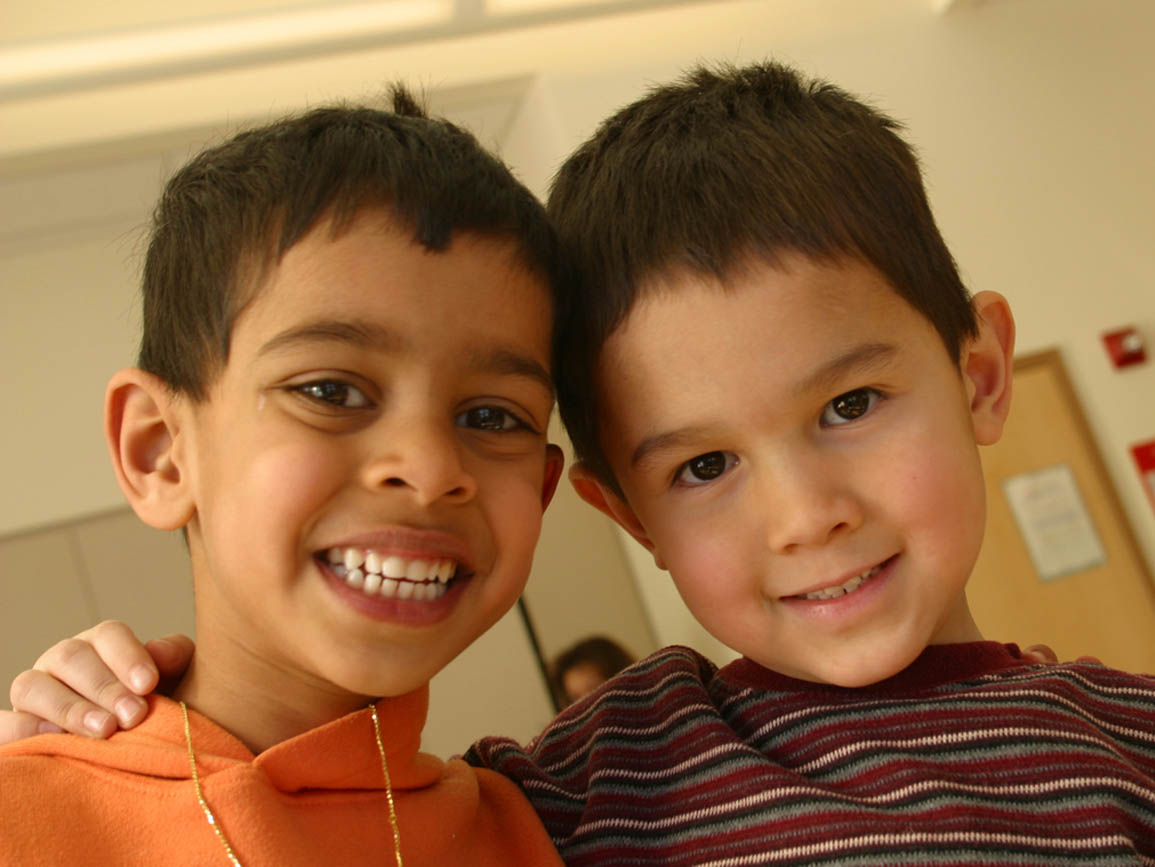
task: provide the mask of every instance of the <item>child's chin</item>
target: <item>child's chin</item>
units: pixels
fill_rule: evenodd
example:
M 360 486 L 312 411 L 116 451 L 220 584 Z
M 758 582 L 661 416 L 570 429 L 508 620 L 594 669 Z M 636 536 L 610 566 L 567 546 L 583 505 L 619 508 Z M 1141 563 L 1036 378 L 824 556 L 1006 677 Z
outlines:
M 881 669 L 878 673 L 872 672 L 856 672 L 848 676 L 843 673 L 838 676 L 823 678 L 823 682 L 835 686 L 847 688 L 859 688 L 866 687 L 887 679 L 903 669 L 899 668 L 895 670 Z
M 838 660 L 832 658 L 828 664 L 808 666 L 805 673 L 792 675 L 797 678 L 838 687 L 851 688 L 862 688 L 881 682 L 901 672 L 915 660 L 921 650 L 913 653 L 903 652 L 896 648 L 889 652 L 885 651 L 859 655 L 855 658 Z
M 331 660 L 329 664 L 322 666 L 315 672 L 339 692 L 349 696 L 357 696 L 366 699 L 394 698 L 411 693 L 427 685 L 432 677 L 442 669 L 446 663 L 439 661 L 439 655 L 435 652 L 427 653 L 419 661 L 403 653 L 368 654 L 358 659 Z M 372 659 L 372 664 L 365 663 Z
M 368 699 L 394 698 L 413 692 L 427 684 L 431 676 L 425 672 L 399 673 L 383 677 L 379 672 L 371 674 L 367 673 L 363 676 L 350 676 L 342 678 L 343 682 L 334 685 L 351 695 L 362 696 Z

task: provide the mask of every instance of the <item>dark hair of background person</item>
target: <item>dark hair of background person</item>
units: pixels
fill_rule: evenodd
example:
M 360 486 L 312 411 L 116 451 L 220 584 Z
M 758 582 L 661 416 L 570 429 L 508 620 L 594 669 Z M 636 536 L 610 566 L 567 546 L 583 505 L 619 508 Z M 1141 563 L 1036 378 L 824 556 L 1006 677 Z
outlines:
M 582 696 L 571 696 L 566 689 L 565 678 L 567 673 L 579 667 L 589 667 L 596 671 L 602 681 L 607 680 L 633 663 L 635 659 L 630 653 L 613 640 L 603 636 L 593 636 L 580 641 L 558 655 L 550 667 L 551 685 L 554 691 L 558 707 L 563 708 Z

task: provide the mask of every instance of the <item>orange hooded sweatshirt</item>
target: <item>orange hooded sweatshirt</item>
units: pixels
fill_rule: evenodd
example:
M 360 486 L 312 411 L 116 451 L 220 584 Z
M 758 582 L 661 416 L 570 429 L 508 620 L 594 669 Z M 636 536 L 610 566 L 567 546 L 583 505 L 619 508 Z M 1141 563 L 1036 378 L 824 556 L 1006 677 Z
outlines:
M 0 748 L 0 864 L 123 865 L 228 865 L 228 858 L 197 800 L 191 774 L 180 706 L 167 698 L 151 696 L 149 717 L 136 728 L 102 741 L 68 735 L 43 735 Z M 357 712 L 253 755 L 241 742 L 208 719 L 190 710 L 191 733 L 204 796 L 242 865 L 393 865 L 394 847 L 381 766 L 369 710 Z M 397 813 L 405 867 L 456 867 L 460 865 L 561 865 L 561 861 L 531 806 L 513 783 L 493 772 L 473 769 L 460 760 L 444 761 L 418 751 L 429 691 L 425 689 L 377 703 Z

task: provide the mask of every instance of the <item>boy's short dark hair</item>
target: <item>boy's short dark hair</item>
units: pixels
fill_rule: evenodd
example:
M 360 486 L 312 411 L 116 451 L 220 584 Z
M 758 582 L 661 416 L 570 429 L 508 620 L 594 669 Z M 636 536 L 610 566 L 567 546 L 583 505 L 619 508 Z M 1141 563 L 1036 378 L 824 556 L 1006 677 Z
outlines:
M 934 325 L 956 363 L 964 340 L 977 332 L 969 296 L 931 214 L 915 153 L 899 135 L 900 124 L 838 88 L 822 81 L 808 80 L 789 67 L 769 62 L 745 67 L 697 68 L 675 84 L 659 87 L 605 121 L 593 137 L 565 162 L 555 178 L 547 206 L 566 261 L 565 309 L 560 315 L 555 364 L 561 412 L 579 460 L 620 493 L 599 441 L 599 401 L 594 381 L 601 348 L 642 296 L 657 289 L 662 277 L 699 273 L 726 282 L 754 260 L 775 265 L 784 254 L 799 253 L 819 261 L 857 258 L 875 267 L 908 302 Z
M 444 250 L 457 230 L 513 241 L 525 266 L 554 287 L 556 263 L 555 243 L 542 204 L 467 132 L 444 120 L 429 118 L 407 90 L 395 85 L 391 91 L 393 111 L 343 106 L 324 107 L 245 132 L 196 156 L 170 179 L 155 210 L 143 277 L 143 334 L 137 365 L 163 379 L 175 391 L 199 401 L 228 357 L 231 326 L 253 296 L 265 271 L 326 215 L 333 216 L 335 233 L 343 230 L 363 207 L 385 206 L 427 250 Z

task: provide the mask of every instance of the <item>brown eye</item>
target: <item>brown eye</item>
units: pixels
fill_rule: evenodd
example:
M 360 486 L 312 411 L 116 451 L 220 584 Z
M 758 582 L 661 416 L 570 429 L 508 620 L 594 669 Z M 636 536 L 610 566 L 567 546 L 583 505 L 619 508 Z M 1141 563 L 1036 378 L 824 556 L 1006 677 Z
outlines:
M 527 429 L 526 425 L 512 413 L 499 407 L 487 406 L 479 406 L 468 410 L 457 416 L 457 424 L 464 427 L 491 432 L 508 432 Z
M 691 486 L 699 485 L 712 481 L 720 477 L 737 463 L 737 456 L 729 452 L 715 451 L 700 455 L 683 464 L 677 475 L 677 483 Z
M 873 389 L 863 388 L 851 391 L 841 395 L 832 400 L 824 409 L 821 421 L 824 426 L 835 426 L 855 420 L 867 414 L 875 405 L 882 395 Z
M 357 409 L 370 406 L 370 401 L 361 389 L 347 383 L 337 380 L 319 380 L 295 386 L 292 390 L 316 402 L 345 409 Z

